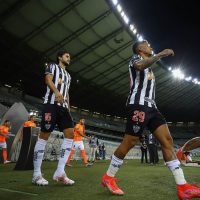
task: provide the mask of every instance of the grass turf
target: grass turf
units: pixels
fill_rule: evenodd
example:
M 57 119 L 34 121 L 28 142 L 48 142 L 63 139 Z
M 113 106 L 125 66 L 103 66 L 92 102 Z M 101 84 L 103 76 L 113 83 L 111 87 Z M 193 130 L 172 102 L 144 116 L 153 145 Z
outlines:
M 96 199 L 101 200 L 112 200 L 116 199 L 131 200 L 135 199 L 140 200 L 169 200 L 167 199 L 178 200 L 176 193 L 176 187 L 172 176 L 169 170 L 162 164 L 154 166 L 146 164 L 140 164 L 139 160 L 125 160 L 124 164 L 117 175 L 119 179 L 118 185 L 125 192 L 125 196 L 114 196 L 101 186 L 100 180 L 109 165 L 109 161 L 100 161 L 94 164 L 94 166 L 87 168 L 79 161 L 72 161 L 73 167 L 67 169 L 67 175 L 76 182 L 74 186 L 65 186 L 52 180 L 52 176 L 58 162 L 43 162 L 43 170 L 44 176 L 49 182 L 49 186 L 43 187 L 39 187 L 31 184 L 32 175 L 32 171 L 13 171 L 14 164 L 0 165 L 0 200 L 8 200 L 12 199 L 23 200 L 76 200 Z M 200 183 L 200 169 L 193 167 L 183 167 L 188 182 Z M 5 190 L 9 188 L 9 191 Z

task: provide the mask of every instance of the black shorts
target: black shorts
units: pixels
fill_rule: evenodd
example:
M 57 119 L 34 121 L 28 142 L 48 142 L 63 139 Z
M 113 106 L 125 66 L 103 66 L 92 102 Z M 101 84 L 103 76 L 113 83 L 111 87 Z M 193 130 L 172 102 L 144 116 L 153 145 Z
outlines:
M 57 124 L 60 131 L 63 132 L 63 130 L 69 128 L 73 128 L 74 126 L 73 120 L 71 115 L 67 108 L 62 107 L 55 104 L 44 104 L 44 106 L 42 112 L 41 130 L 43 132 L 52 132 L 54 129 L 56 124 Z
M 127 120 L 126 129 L 125 133 L 131 135 L 140 137 L 143 132 L 145 128 L 149 130 L 152 133 L 160 126 L 167 123 L 166 122 L 166 121 L 162 114 L 161 114 L 157 108 L 140 105 L 130 105 L 128 106 L 127 107 Z

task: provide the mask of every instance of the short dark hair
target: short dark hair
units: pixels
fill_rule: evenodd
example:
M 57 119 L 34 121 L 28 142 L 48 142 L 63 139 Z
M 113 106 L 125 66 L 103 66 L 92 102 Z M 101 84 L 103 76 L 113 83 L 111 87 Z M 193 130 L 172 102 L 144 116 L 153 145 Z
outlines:
M 6 120 L 5 119 L 4 124 L 10 122 L 10 120 Z
M 57 52 L 57 54 L 56 59 L 59 64 L 59 57 L 61 57 L 65 54 L 69 52 L 64 49 L 63 49 Z
M 144 42 L 148 42 L 145 40 L 141 41 L 137 41 L 133 44 L 132 49 L 134 54 L 138 54 L 138 46 L 144 43 Z

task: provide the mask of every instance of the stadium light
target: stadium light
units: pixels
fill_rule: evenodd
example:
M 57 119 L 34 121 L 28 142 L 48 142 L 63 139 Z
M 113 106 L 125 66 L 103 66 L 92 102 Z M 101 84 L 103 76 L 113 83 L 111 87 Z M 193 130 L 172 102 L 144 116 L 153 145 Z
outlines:
M 3 85 L 6 87 L 11 88 L 13 86 L 6 84 Z
M 137 33 L 137 29 L 134 29 L 133 32 L 135 35 Z
M 139 41 L 143 41 L 144 40 L 142 36 L 140 34 L 138 38 Z
M 169 67 L 168 70 L 171 71 L 172 69 L 172 67 Z
M 112 2 L 115 6 L 119 3 L 118 2 L 117 0 L 112 0 Z
M 174 77 L 180 79 L 184 79 L 185 77 L 186 76 L 182 73 L 180 69 L 175 69 L 171 71 L 173 72 L 172 73 Z
M 123 19 L 126 24 L 130 23 L 129 22 L 129 19 L 124 13 Z
M 121 14 L 122 17 L 126 16 L 125 15 L 124 11 L 122 11 Z
M 199 82 L 197 78 L 195 78 L 191 81 L 195 84 L 199 84 L 197 83 Z
M 130 24 L 129 27 L 132 32 L 134 29 L 134 25 L 132 24 Z
M 188 82 L 192 80 L 192 77 L 190 76 L 188 77 L 186 77 L 185 80 L 188 81 Z
M 121 12 L 122 10 L 122 8 L 120 4 L 118 4 L 117 7 L 118 12 Z

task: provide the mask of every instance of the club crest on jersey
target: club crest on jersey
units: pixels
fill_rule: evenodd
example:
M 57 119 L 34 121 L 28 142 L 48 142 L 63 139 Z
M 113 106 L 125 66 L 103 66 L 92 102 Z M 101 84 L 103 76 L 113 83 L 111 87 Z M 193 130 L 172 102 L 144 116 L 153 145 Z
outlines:
M 45 124 L 46 131 L 47 130 L 49 130 L 51 126 L 51 124 Z
M 51 121 L 51 113 L 45 113 L 45 121 L 47 122 Z
M 138 133 L 140 129 L 140 126 L 136 125 L 133 125 L 133 129 L 134 133 Z

